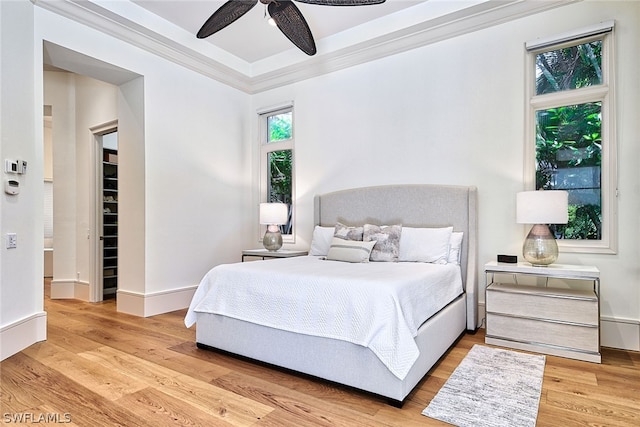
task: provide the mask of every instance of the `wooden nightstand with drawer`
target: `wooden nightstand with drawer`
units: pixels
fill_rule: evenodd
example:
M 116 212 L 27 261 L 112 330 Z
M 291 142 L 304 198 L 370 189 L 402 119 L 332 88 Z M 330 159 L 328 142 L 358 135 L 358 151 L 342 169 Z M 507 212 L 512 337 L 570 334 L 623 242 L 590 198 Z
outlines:
M 486 343 L 570 358 L 600 363 L 601 359 L 600 351 L 599 272 L 596 267 L 555 264 L 545 267 L 534 267 L 527 263 L 509 264 L 490 262 L 485 265 L 488 286 L 485 295 L 486 319 Z M 571 287 L 549 286 L 549 279 L 561 279 L 565 282 L 576 280 L 591 282 L 592 286 L 579 288 Z M 517 284 L 517 278 L 521 275 L 536 276 L 544 279 L 544 285 Z M 501 283 L 495 280 L 497 275 L 512 275 L 516 283 Z

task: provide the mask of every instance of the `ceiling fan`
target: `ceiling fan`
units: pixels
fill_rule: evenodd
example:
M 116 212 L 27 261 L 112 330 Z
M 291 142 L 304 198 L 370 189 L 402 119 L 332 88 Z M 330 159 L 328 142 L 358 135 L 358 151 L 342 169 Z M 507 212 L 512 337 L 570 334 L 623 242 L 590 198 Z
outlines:
M 316 46 L 310 28 L 300 11 L 291 0 L 229 0 L 213 13 L 197 33 L 197 38 L 205 38 L 219 31 L 237 20 L 255 6 L 259 1 L 267 6 L 268 13 L 276 25 L 289 40 L 306 54 L 310 56 L 316 54 Z M 356 6 L 380 4 L 386 0 L 296 0 L 303 3 L 331 6 Z

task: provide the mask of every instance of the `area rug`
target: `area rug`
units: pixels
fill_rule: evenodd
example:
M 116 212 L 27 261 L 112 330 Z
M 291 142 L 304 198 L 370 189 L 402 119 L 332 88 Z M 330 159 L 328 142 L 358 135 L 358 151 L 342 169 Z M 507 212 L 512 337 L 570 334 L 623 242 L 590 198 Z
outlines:
M 457 426 L 492 427 L 502 426 L 535 427 L 541 392 L 545 362 L 545 356 L 528 354 L 478 345 L 474 345 L 470 351 L 436 395 L 422 414 Z

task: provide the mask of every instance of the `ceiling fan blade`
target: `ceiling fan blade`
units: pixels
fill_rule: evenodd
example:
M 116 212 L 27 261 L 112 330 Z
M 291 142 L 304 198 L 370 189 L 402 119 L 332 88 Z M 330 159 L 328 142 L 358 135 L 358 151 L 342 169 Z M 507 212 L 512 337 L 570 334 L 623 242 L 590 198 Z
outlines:
M 230 0 L 225 3 L 217 10 L 212 14 L 197 33 L 197 38 L 205 38 L 219 31 L 235 21 L 245 14 L 257 4 L 259 0 Z
M 385 2 L 385 0 L 295 0 L 300 2 L 305 3 L 317 5 L 336 6 L 356 6 L 371 5 L 380 4 Z
M 292 1 L 286 0 L 278 0 L 280 1 L 268 3 L 268 12 L 275 22 L 277 26 L 288 39 L 304 52 L 308 55 L 313 56 L 316 52 L 316 46 L 310 29 L 306 21 L 298 8 L 294 5 Z

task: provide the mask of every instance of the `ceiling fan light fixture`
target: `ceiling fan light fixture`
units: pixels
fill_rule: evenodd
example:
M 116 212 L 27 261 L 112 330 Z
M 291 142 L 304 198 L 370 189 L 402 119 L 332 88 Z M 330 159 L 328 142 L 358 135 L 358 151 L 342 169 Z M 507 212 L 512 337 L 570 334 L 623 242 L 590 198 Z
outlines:
M 277 23 L 275 21 L 268 13 L 267 6 L 269 1 L 267 0 L 260 0 L 260 2 L 264 4 L 264 19 L 266 19 L 268 24 L 274 27 L 277 27 Z

